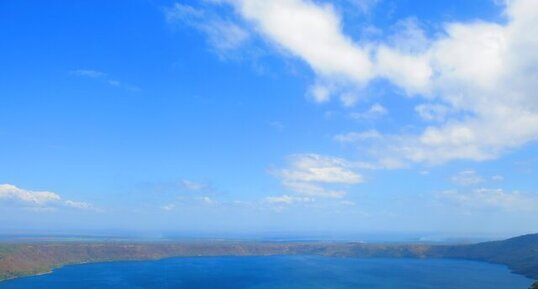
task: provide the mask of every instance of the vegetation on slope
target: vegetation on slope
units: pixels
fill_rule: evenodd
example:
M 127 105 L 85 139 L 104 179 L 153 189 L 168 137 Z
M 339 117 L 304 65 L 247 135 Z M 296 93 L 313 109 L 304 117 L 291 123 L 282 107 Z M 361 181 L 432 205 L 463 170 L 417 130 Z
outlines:
M 61 243 L 5 245 L 7 253 L 0 254 L 0 279 L 5 279 L 48 272 L 53 269 L 68 264 L 72 264 L 121 260 L 149 260 L 177 256 L 211 256 L 234 255 L 238 256 L 251 255 L 288 254 L 286 248 L 282 246 L 245 244 L 227 243 L 198 243 L 166 244 L 162 243 L 152 244 L 139 243 L 135 244 L 104 242 L 102 243 Z
M 68 264 L 128 260 L 147 260 L 185 256 L 256 256 L 279 255 L 317 255 L 326 256 L 372 258 L 378 257 L 387 258 L 458 258 L 478 260 L 504 264 L 517 273 L 523 274 L 531 278 L 538 279 L 538 234 L 518 237 L 502 241 L 481 243 L 472 245 L 444 246 L 414 245 L 365 244 L 359 243 L 296 243 L 208 242 L 159 243 L 86 242 L 15 244 L 0 244 L 0 280 L 48 272 L 53 269 Z
M 46 243 L 6 245 L 5 255 L 0 254 L 0 280 L 48 272 L 55 268 L 69 264 L 126 260 L 147 260 L 186 256 L 255 256 L 278 255 L 319 255 L 324 256 L 369 258 L 376 257 L 391 257 L 404 258 L 423 257 L 429 246 L 413 245 L 370 245 L 358 243 L 288 243 L 216 242 L 162 243 L 121 243 L 105 242 L 95 243 L 71 242 L 69 243 Z
M 471 259 L 497 263 L 506 265 L 514 272 L 525 275 L 534 279 L 538 279 L 538 234 L 533 234 L 512 238 L 507 240 L 481 243 L 469 245 L 453 246 L 433 246 L 428 254 L 429 257 L 452 258 L 458 258 Z

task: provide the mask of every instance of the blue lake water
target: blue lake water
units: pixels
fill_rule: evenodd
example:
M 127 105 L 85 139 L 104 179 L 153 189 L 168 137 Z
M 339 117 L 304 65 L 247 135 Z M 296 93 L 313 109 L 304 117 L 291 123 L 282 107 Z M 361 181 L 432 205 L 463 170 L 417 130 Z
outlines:
M 522 276 L 513 274 L 504 266 L 478 262 L 458 260 L 372 259 L 336 258 L 304 256 L 278 256 L 274 257 L 211 257 L 177 258 L 155 261 L 102 263 L 67 266 L 48 274 L 0 282 L 0 289 L 174 289 L 178 288 L 193 289 L 240 289 L 244 288 L 261 289 L 330 289 L 449 289 L 482 289 L 486 288 L 505 289 L 527 289 L 532 281 Z

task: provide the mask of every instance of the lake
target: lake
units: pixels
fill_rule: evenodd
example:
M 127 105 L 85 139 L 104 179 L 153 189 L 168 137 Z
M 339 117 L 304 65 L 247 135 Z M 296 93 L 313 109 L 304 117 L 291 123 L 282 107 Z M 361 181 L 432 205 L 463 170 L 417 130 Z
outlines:
M 472 261 L 432 259 L 425 260 L 409 259 L 366 259 L 301 256 L 273 256 L 271 257 L 213 257 L 175 258 L 155 261 L 99 263 L 67 266 L 56 270 L 52 273 L 0 282 L 0 289 L 174 289 L 178 288 L 193 289 L 240 289 L 244 288 L 261 289 L 315 289 L 319 288 L 350 289 L 480 289 L 488 288 L 503 289 L 527 289 L 533 281 L 520 275 L 510 273 L 505 266 Z

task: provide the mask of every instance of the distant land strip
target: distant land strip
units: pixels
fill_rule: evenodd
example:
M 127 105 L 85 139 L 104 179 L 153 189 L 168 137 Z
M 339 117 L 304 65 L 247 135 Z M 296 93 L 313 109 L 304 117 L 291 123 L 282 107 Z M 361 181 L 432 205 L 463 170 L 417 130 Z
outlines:
M 370 244 L 351 242 L 258 242 L 236 241 L 159 242 L 147 243 L 102 241 L 82 242 L 67 242 L 53 241 L 41 243 L 0 243 L 0 280 L 5 280 L 20 277 L 48 273 L 55 269 L 66 265 L 87 263 L 117 261 L 154 260 L 172 257 L 215 256 L 259 256 L 282 255 L 311 255 L 341 257 L 370 258 L 444 258 L 465 259 L 504 264 L 513 272 L 524 275 L 532 279 L 538 280 L 538 234 L 531 234 L 505 240 L 465 245 L 382 244 Z

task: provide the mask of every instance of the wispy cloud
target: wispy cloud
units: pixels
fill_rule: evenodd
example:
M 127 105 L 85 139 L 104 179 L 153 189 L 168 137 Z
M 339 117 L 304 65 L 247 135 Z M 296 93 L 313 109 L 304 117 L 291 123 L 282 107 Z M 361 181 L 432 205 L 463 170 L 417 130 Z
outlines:
M 368 110 L 364 112 L 356 112 L 350 113 L 350 117 L 353 119 L 358 120 L 375 120 L 385 116 L 389 113 L 387 108 L 386 108 L 382 105 L 378 103 L 374 103 Z
M 522 193 L 517 191 L 509 192 L 502 189 L 492 189 L 482 188 L 469 191 L 464 191 L 450 190 L 438 193 L 437 198 L 445 202 L 448 201 L 459 206 L 469 209 L 502 209 L 500 210 L 519 212 L 517 211 L 538 212 L 538 194 L 532 193 Z
M 203 195 L 185 196 L 178 196 L 173 200 L 172 200 L 159 207 L 160 210 L 170 212 L 178 210 L 185 207 L 193 208 L 194 207 L 229 207 L 237 204 L 238 203 L 217 200 L 216 198 L 209 196 Z
M 270 127 L 271 127 L 276 130 L 280 131 L 285 129 L 286 126 L 285 126 L 283 122 L 279 121 L 272 121 L 268 123 Z
M 220 194 L 211 184 L 204 182 L 196 181 L 188 179 L 183 179 L 178 182 L 154 184 L 154 183 L 149 184 L 149 187 L 144 189 L 144 191 L 150 191 L 158 193 L 169 198 L 167 202 L 159 207 L 162 211 L 173 211 L 183 206 L 218 206 L 227 203 L 216 200 Z
M 206 34 L 208 41 L 220 56 L 225 56 L 229 52 L 240 48 L 250 38 L 250 33 L 238 24 L 228 19 L 224 19 L 216 14 L 202 8 L 197 8 L 184 4 L 177 3 L 164 9 L 166 20 L 171 24 L 182 23 L 199 30 Z
M 495 175 L 491 177 L 491 180 L 498 182 L 505 180 L 503 179 L 505 178 L 501 175 Z
M 333 138 L 335 141 L 342 143 L 355 143 L 364 141 L 371 140 L 379 139 L 383 137 L 381 133 L 380 133 L 376 130 L 367 130 L 369 131 L 356 132 L 352 132 L 340 134 L 335 135 Z
M 46 191 L 34 191 L 26 190 L 22 189 L 10 184 L 0 184 L 0 199 L 7 199 L 20 201 L 31 204 L 39 206 L 45 205 L 52 202 L 57 202 L 61 200 L 61 197 L 57 194 L 52 192 Z
M 351 4 L 358 8 L 362 13 L 367 14 L 371 12 L 371 10 L 382 0 L 348 0 Z
M 70 71 L 70 74 L 80 77 L 84 77 L 93 79 L 98 80 L 111 86 L 120 88 L 125 89 L 129 91 L 136 92 L 140 91 L 139 87 L 126 83 L 120 81 L 110 77 L 108 73 L 103 72 L 95 70 L 85 69 L 79 69 L 77 70 Z
M 94 70 L 90 70 L 80 69 L 81 70 L 77 70 L 71 71 L 71 74 L 79 76 L 94 78 L 99 78 L 108 76 L 107 75 L 106 73 Z
M 93 207 L 92 205 L 86 202 L 82 202 L 76 201 L 66 200 L 64 203 L 66 206 L 77 209 L 92 209 Z
M 218 203 L 216 200 L 208 196 L 202 196 L 200 197 L 199 197 L 194 198 L 198 201 L 202 202 L 203 204 L 210 205 L 214 205 Z
M 457 184 L 464 186 L 476 185 L 484 182 L 485 181 L 483 177 L 479 175 L 476 171 L 472 170 L 467 170 L 459 172 L 451 178 L 451 181 Z
M 442 122 L 445 121 L 451 112 L 452 109 L 448 105 L 436 104 L 426 103 L 415 106 L 415 111 L 423 120 L 428 121 Z
M 538 64 L 538 35 L 527 32 L 538 25 L 538 2 L 531 0 L 506 1 L 504 14 L 507 20 L 504 24 L 484 21 L 457 22 L 445 23 L 434 37 L 430 37 L 424 32 L 418 19 L 407 19 L 399 22 L 393 35 L 381 40 L 353 39 L 344 32 L 342 17 L 334 6 L 328 3 L 302 0 L 272 1 L 242 0 L 219 1 L 219 3 L 229 3 L 250 26 L 248 30 L 261 36 L 278 51 L 305 61 L 315 71 L 316 77 L 308 95 L 317 102 L 326 102 L 338 97 L 345 106 L 352 106 L 371 82 L 381 78 L 391 83 L 405 96 L 418 96 L 414 113 L 428 123 L 417 131 L 388 134 L 372 148 L 373 156 L 387 158 L 400 163 L 419 163 L 438 164 L 460 159 L 480 161 L 497 158 L 505 152 L 538 139 L 538 106 L 534 95 L 538 88 L 538 72 L 535 68 Z M 357 1 L 358 7 L 368 7 L 376 1 Z M 199 13 L 184 9 L 197 17 Z
M 91 204 L 84 202 L 69 200 L 65 200 L 57 193 L 46 191 L 35 191 L 23 189 L 11 184 L 0 184 L 0 200 L 11 201 L 13 206 L 18 206 L 42 210 L 44 209 L 49 210 L 64 208 L 70 208 L 84 210 L 96 209 Z
M 168 204 L 164 205 L 160 207 L 162 209 L 160 210 L 167 211 L 171 211 L 175 209 L 176 208 L 176 204 Z
M 288 190 L 292 191 L 301 196 L 335 198 L 341 198 L 347 193 L 343 190 L 329 188 L 335 186 L 359 184 L 363 182 L 364 178 L 353 170 L 353 165 L 345 160 L 338 158 L 318 155 L 316 154 L 302 154 L 289 157 L 288 167 L 284 169 L 272 170 L 271 173 L 282 181 L 282 183 Z
M 283 205 L 289 205 L 297 203 L 309 203 L 313 201 L 313 199 L 308 197 L 302 197 L 286 195 L 283 195 L 279 196 L 274 196 L 266 197 L 264 201 L 270 204 Z
M 196 182 L 191 180 L 185 179 L 184 179 L 180 181 L 180 186 L 184 189 L 190 191 L 200 191 L 209 188 L 209 185 L 201 182 Z

